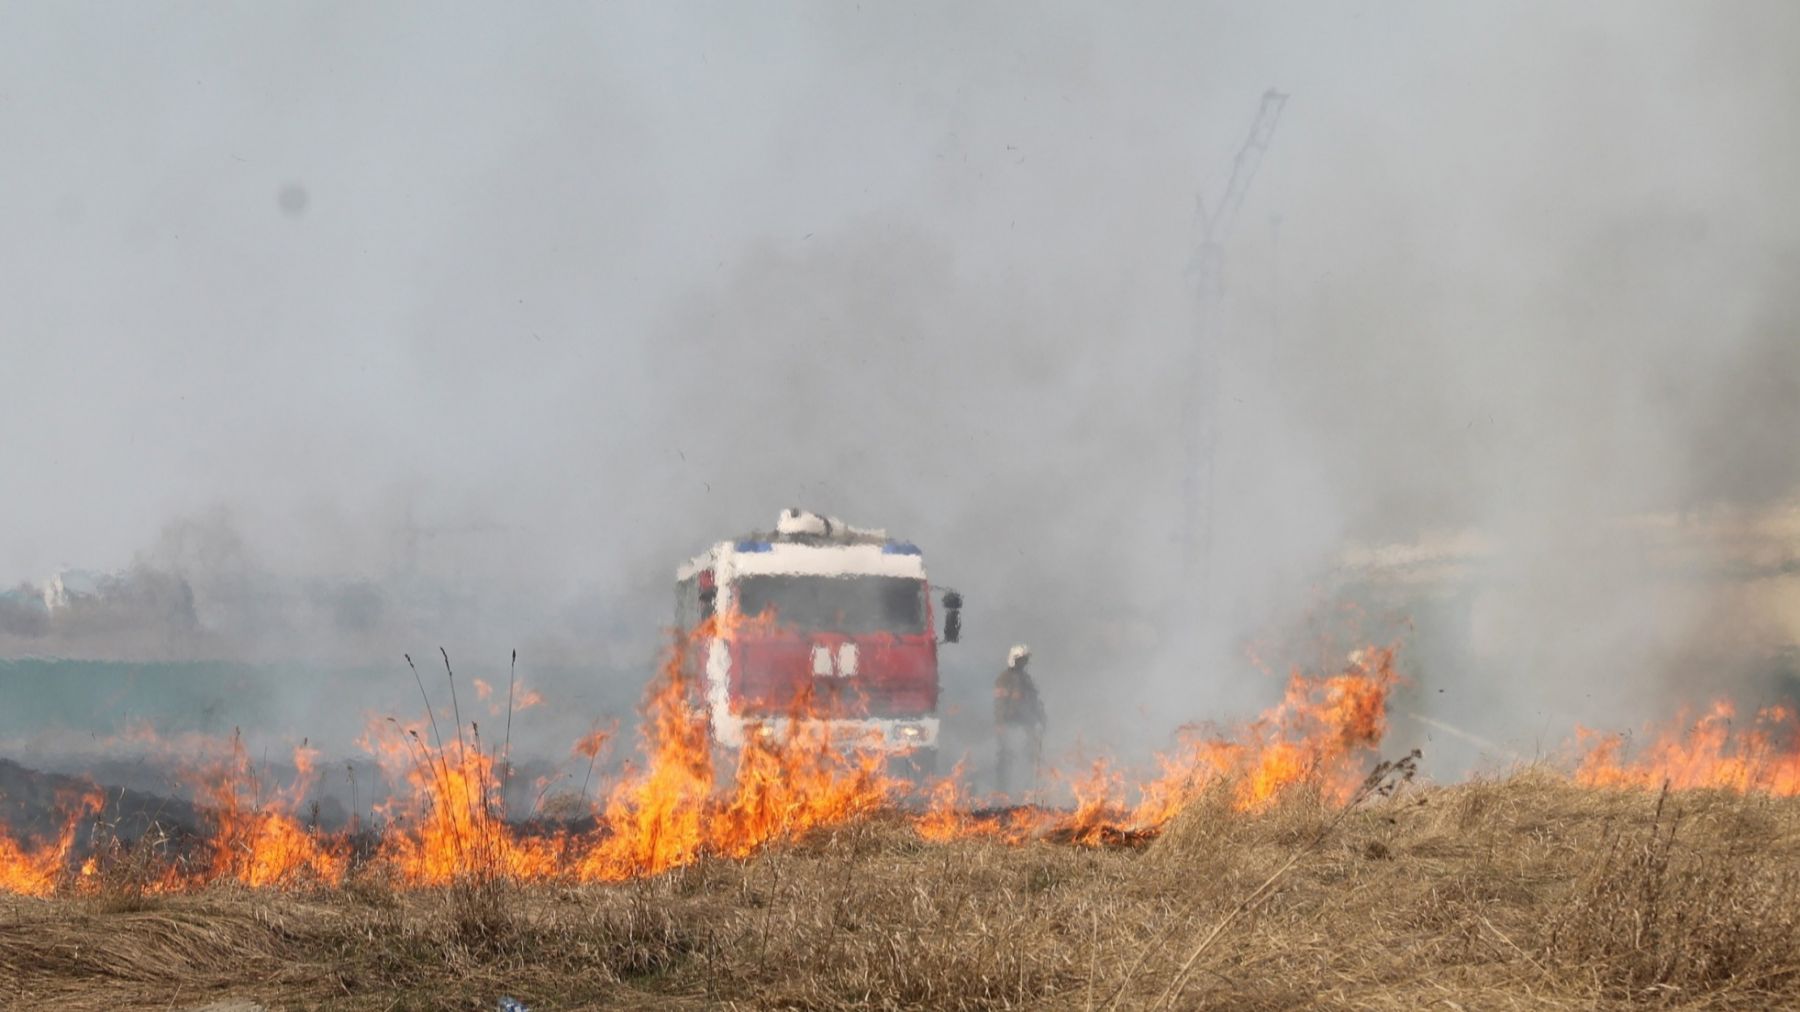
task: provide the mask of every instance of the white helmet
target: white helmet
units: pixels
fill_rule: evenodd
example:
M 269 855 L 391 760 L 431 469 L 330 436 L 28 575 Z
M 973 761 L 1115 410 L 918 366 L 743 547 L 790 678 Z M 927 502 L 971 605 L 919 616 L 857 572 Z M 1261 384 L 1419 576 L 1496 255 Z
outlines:
M 1029 647 L 1023 644 L 1019 644 L 1012 647 L 1008 654 L 1007 661 L 1008 667 L 1018 667 L 1029 659 L 1031 653 Z

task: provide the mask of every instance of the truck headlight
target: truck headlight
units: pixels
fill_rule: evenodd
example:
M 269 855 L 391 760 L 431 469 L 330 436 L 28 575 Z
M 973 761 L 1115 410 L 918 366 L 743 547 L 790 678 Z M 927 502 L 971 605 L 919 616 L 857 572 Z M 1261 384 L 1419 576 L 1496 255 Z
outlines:
M 907 724 L 909 725 L 902 725 L 899 729 L 899 733 L 902 738 L 910 740 L 915 740 L 919 738 L 923 735 L 923 729 L 917 725 Z

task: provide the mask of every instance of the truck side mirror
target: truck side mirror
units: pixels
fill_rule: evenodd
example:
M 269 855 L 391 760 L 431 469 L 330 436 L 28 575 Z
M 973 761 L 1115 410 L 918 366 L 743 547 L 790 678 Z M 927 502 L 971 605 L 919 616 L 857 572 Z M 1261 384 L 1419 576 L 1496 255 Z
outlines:
M 956 643 L 960 641 L 961 625 L 960 611 L 963 604 L 962 596 L 953 590 L 944 594 L 943 603 L 946 613 L 943 640 L 948 643 Z

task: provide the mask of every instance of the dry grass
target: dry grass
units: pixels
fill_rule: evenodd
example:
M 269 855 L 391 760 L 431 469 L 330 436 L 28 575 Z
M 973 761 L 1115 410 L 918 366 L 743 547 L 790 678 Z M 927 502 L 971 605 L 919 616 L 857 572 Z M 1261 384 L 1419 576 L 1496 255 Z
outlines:
M 1054 845 L 925 844 L 897 820 L 855 824 L 740 862 L 710 861 L 651 880 L 595 888 L 488 883 L 428 892 L 397 892 L 374 880 L 323 895 L 214 889 L 198 896 L 0 901 L 0 1002 L 70 1009 L 180 1008 L 237 996 L 279 1008 L 488 1009 L 505 993 L 541 1009 L 617 1007 L 870 1008 L 1146 1008 L 1534 1009 L 1636 1007 L 1747 1009 L 1800 1006 L 1800 801 L 1701 793 L 1668 795 L 1587 791 L 1530 771 L 1504 781 L 1408 790 L 1345 816 L 1303 795 L 1251 817 L 1211 800 L 1195 805 L 1147 849 L 1097 852 Z

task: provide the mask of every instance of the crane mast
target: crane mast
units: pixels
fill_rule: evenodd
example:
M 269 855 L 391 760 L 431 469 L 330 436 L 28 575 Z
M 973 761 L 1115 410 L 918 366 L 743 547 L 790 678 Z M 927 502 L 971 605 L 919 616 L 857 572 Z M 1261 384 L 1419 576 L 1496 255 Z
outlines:
M 1272 88 L 1264 93 L 1250 133 L 1236 156 L 1226 189 L 1210 210 L 1201 196 L 1196 201 L 1200 241 L 1194 264 L 1197 277 L 1196 331 L 1184 404 L 1187 457 L 1184 480 L 1181 557 L 1186 584 L 1196 590 L 1201 610 L 1207 606 L 1213 533 L 1214 452 L 1218 441 L 1219 351 L 1223 336 L 1224 247 L 1288 97 Z

